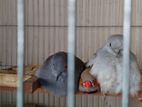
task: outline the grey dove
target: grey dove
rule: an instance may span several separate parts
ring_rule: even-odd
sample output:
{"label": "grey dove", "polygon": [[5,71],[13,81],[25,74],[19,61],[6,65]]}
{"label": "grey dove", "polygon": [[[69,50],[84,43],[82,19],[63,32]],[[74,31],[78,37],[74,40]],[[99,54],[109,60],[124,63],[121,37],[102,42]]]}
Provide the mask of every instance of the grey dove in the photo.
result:
{"label": "grey dove", "polygon": [[[64,52],[58,52],[48,57],[38,71],[37,71],[36,75],[38,78],[40,83],[43,87],[48,88],[46,89],[54,95],[59,96],[66,96],[67,94],[67,77],[68,73],[67,66],[68,68],[67,61],[67,57],[68,53]],[[77,92],[78,91],[80,75],[81,75],[82,71],[84,71],[85,67],[85,66],[84,62],[80,60],[80,59],[75,56],[74,55],[75,61],[75,92]]]}
{"label": "grey dove", "polygon": [[[100,84],[101,92],[106,93],[112,93],[117,94],[122,92],[122,82],[123,72],[122,68],[123,64],[123,35],[116,34],[109,37],[107,41],[102,48],[98,49],[92,58],[88,61],[87,66],[91,66],[90,74],[97,78],[97,79]],[[135,95],[137,94],[140,88],[140,81],[141,79],[140,72],[137,61],[136,57],[130,50],[130,72],[129,77],[130,75],[129,84],[129,90],[130,94],[134,96]]]}

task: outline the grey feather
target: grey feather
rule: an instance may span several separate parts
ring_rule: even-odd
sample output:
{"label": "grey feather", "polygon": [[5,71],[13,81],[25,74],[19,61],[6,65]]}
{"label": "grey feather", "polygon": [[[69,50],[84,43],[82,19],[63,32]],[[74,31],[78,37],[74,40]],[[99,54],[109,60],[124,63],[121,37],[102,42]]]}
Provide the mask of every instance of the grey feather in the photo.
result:
{"label": "grey feather", "polygon": [[[97,50],[97,56],[94,58],[89,61],[91,62],[88,62],[88,65],[93,62],[93,65],[90,73],[97,78],[100,84],[101,90],[104,93],[116,93],[114,94],[121,93],[122,91],[122,80],[123,72],[122,68],[123,64],[122,60],[123,58],[123,36],[121,35],[112,35],[107,41],[103,47],[101,49]],[[139,70],[137,62],[136,57],[131,51],[130,53],[130,89],[129,87],[131,96],[132,95],[136,95],[139,90],[140,86],[140,70]]]}
{"label": "grey feather", "polygon": [[[45,61],[41,67],[37,72],[36,76],[38,77],[40,82],[42,86],[46,87],[48,91],[53,93],[54,95],[61,96],[65,96],[67,93],[67,71],[68,73],[67,68],[67,55],[69,55],[65,52],[60,52],[56,53],[48,57],[46,61]],[[79,82],[80,75],[85,68],[85,65],[79,58],[75,57],[75,93],[78,90]]]}

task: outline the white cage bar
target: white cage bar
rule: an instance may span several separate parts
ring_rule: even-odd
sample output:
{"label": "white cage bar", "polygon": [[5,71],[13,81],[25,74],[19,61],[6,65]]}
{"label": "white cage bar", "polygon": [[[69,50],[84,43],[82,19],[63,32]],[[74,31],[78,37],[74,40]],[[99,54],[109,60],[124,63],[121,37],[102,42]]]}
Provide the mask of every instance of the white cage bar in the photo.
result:
{"label": "white cage bar", "polygon": [[124,51],[123,52],[123,88],[122,103],[122,107],[128,107],[129,105],[129,74],[130,64],[129,66],[130,58],[130,37],[131,33],[130,35],[131,20],[131,0],[124,0],[124,12],[123,27],[123,37],[124,35],[123,47]]}
{"label": "white cage bar", "polygon": [[68,83],[67,87],[68,85],[67,90],[67,107],[74,107],[75,103],[74,102],[75,99],[74,94],[74,75],[75,77],[74,72],[74,64],[75,66],[74,62],[75,46],[75,4],[76,0],[68,0],[68,54],[69,52],[68,57],[68,82],[66,83]]}
{"label": "white cage bar", "polygon": [[17,107],[23,107],[24,102],[23,100],[24,96],[23,92],[24,94],[23,85],[23,76],[24,60],[24,0],[18,0],[17,5],[18,9],[17,7],[18,10],[16,11],[18,11],[17,16],[18,21],[17,34],[17,46],[18,44],[17,48],[18,46],[17,53],[17,57],[18,71],[18,75],[17,90]]}
{"label": "white cage bar", "polygon": [[[68,81],[68,87],[67,106],[69,107],[74,107],[74,62],[75,44],[75,2],[77,1],[73,0],[68,0],[68,53],[69,51],[68,60]],[[130,42],[130,38],[131,12],[131,0],[125,0],[124,3],[124,13],[123,28],[124,42],[124,46],[123,69],[124,74],[123,79],[123,91],[122,106],[124,107],[128,107],[128,101],[129,83],[129,56]],[[17,32],[18,36],[18,49],[17,53],[18,53],[17,59],[18,65],[18,81],[17,88],[18,86],[17,95],[17,107],[23,107],[23,74],[24,56],[24,0],[18,0],[18,15],[17,13],[18,19],[18,28]]]}

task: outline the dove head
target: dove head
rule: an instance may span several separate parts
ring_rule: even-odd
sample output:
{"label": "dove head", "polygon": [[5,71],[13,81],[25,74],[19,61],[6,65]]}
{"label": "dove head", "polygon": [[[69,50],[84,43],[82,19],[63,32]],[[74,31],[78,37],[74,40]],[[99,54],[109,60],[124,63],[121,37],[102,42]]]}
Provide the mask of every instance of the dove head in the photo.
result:
{"label": "dove head", "polygon": [[113,35],[108,38],[106,45],[106,47],[110,53],[116,56],[121,56],[122,55],[123,47],[123,35],[117,34],[118,35]]}

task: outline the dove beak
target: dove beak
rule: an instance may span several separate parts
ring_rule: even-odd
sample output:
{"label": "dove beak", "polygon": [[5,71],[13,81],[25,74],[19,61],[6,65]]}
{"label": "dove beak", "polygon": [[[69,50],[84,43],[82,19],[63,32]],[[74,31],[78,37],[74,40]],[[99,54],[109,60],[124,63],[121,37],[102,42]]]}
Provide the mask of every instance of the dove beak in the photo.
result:
{"label": "dove beak", "polygon": [[114,52],[117,54],[119,54],[120,50],[119,49],[115,49]]}
{"label": "dove beak", "polygon": [[114,51],[116,55],[117,56],[121,56],[122,52],[122,50],[120,49],[115,49]]}

